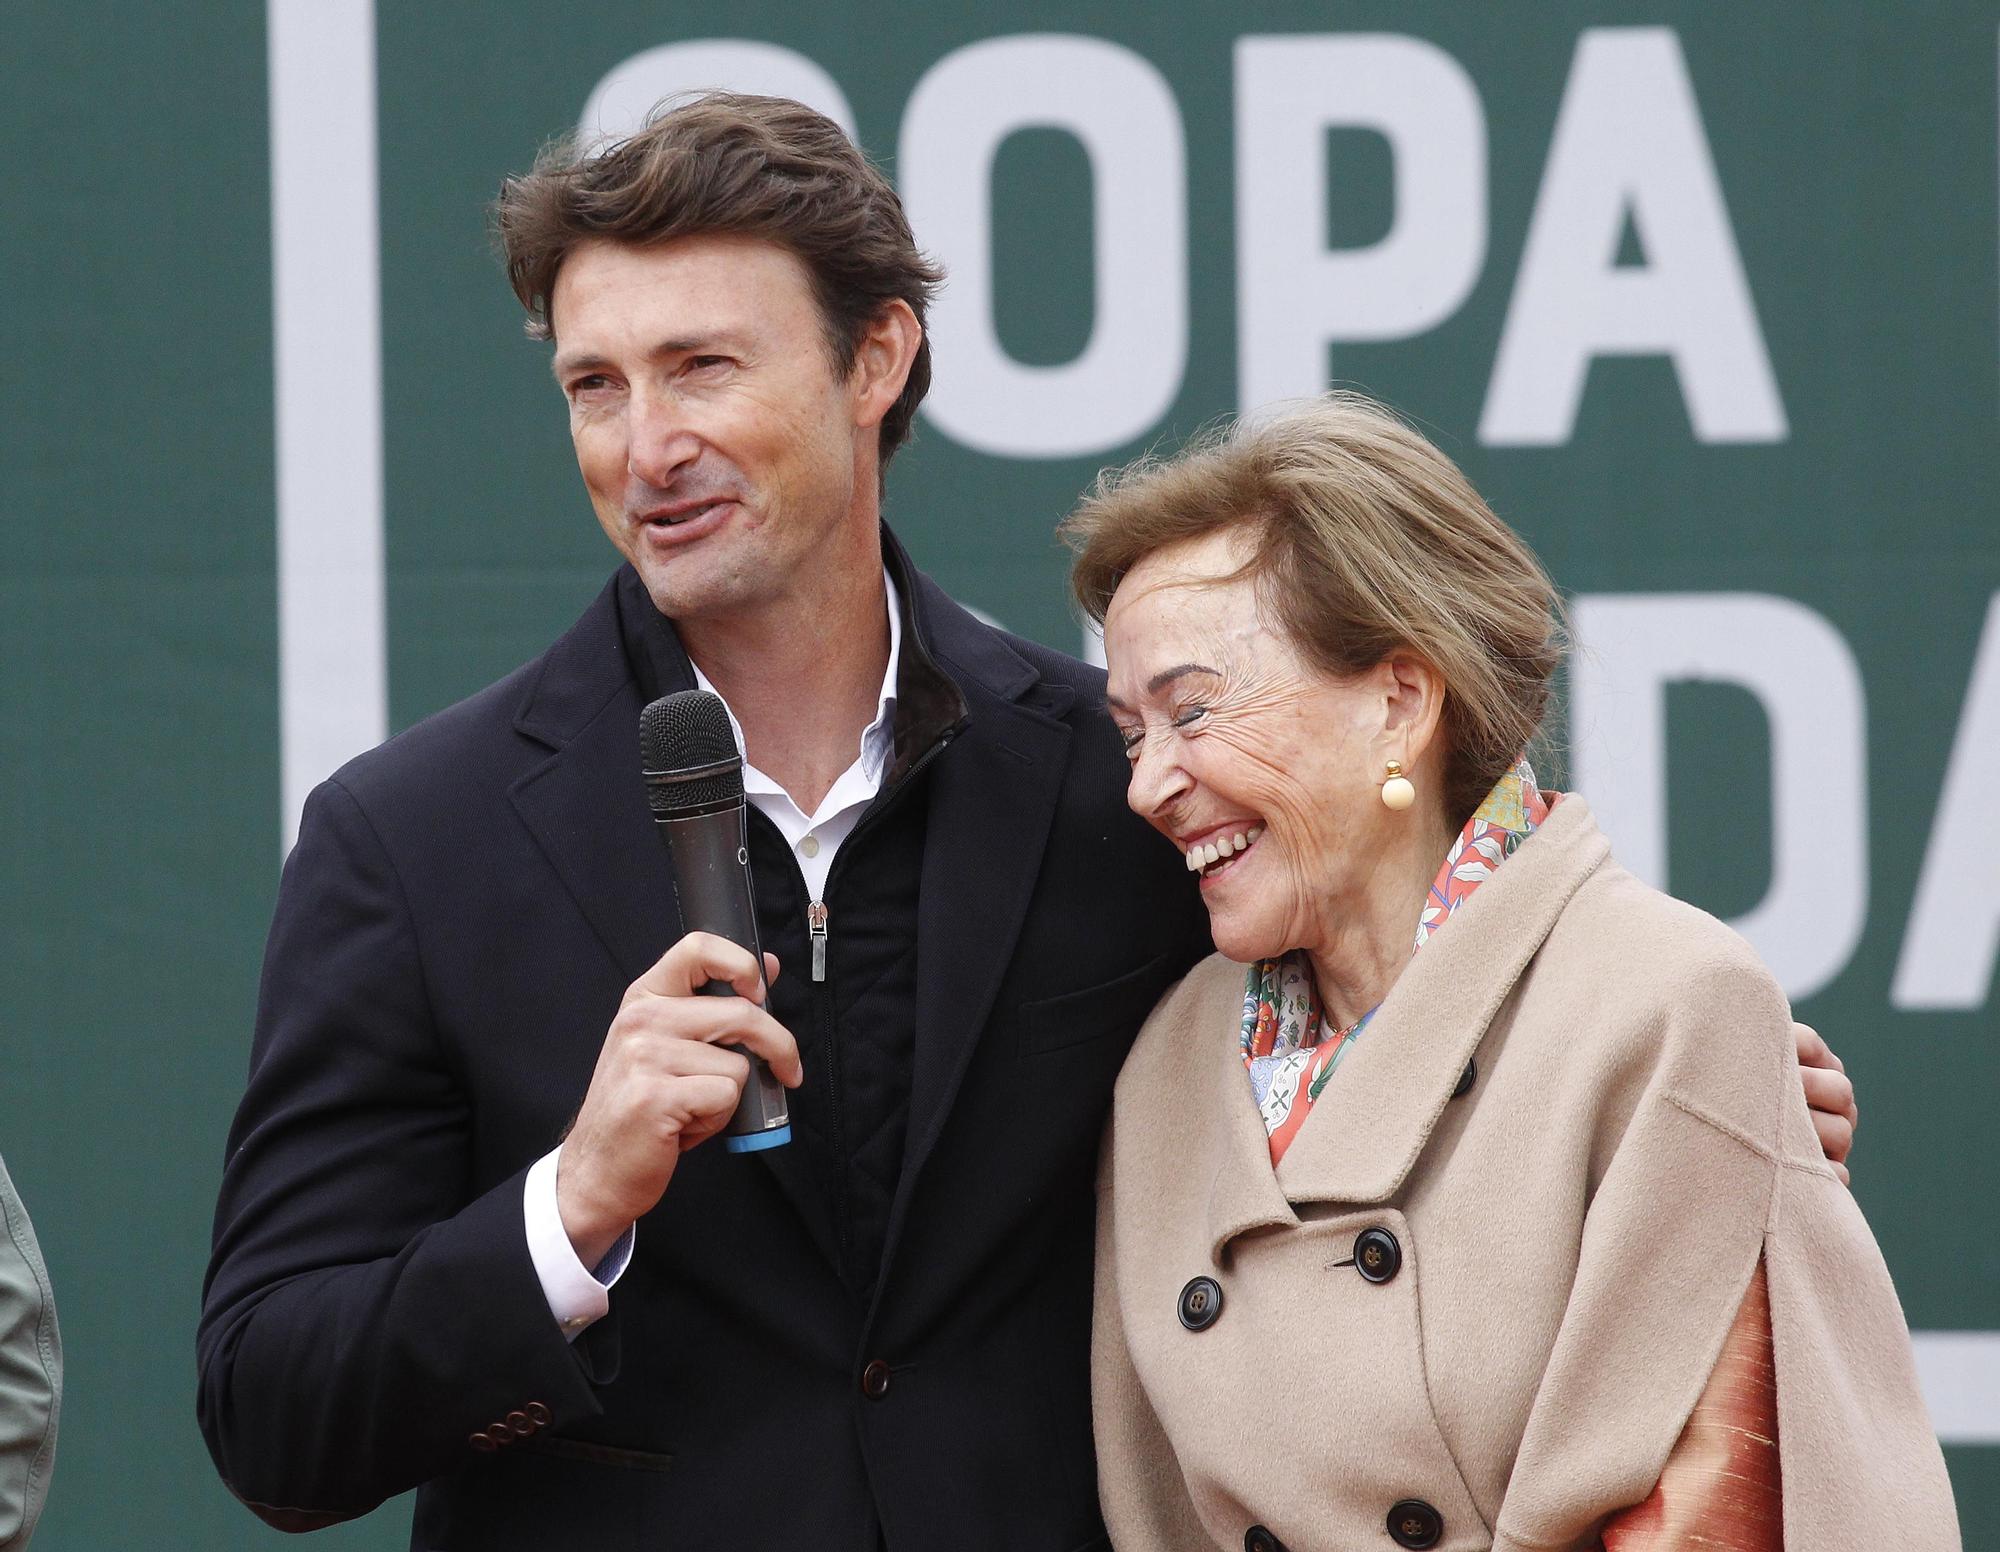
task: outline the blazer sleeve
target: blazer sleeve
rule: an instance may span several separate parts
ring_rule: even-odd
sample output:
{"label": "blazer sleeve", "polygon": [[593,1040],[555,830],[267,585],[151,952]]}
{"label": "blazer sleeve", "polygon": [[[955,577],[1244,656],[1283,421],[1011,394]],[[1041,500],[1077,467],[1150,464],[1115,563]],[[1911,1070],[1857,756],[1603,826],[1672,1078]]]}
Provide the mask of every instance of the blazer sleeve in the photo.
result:
{"label": "blazer sleeve", "polygon": [[0,1552],[17,1552],[28,1545],[44,1504],[53,1464],[61,1395],[62,1355],[51,1288],[33,1230],[4,1166],[0,1163]]}
{"label": "blazer sleeve", "polygon": [[267,952],[248,1082],[228,1143],[198,1340],[198,1422],[226,1485],[270,1524],[296,1531],[365,1513],[386,1498],[473,1460],[470,1436],[537,1402],[559,1423],[599,1411],[590,1378],[551,1315],[527,1246],[523,1207],[525,1169],[477,1193],[471,1183],[471,1106],[428,1009],[417,932],[391,861],[354,796],[330,781],[308,799],[297,844],[285,868]]}
{"label": "blazer sleeve", "polygon": [[1116,1266],[1112,1181],[1113,1149],[1109,1129],[1103,1143],[1098,1186],[1092,1341],[1092,1412],[1101,1510],[1114,1547],[1156,1552],[1213,1552],[1215,1543],[1203,1528],[1177,1463],[1177,1457],[1151,1405],[1133,1362],[1125,1338]]}
{"label": "blazer sleeve", "polygon": [[1676,972],[1677,986],[1641,1045],[1652,1061],[1635,1108],[1604,1140],[1605,1166],[1585,1216],[1576,1278],[1498,1516],[1497,1549],[1569,1548],[1590,1543],[1610,1512],[1642,1502],[1652,1490],[1722,1355],[1761,1259],[1766,1267],[1776,1368],[1785,1544],[1824,1552],[1901,1545],[1956,1549],[1958,1532],[1943,1461],[1918,1391],[1907,1331],[1887,1270],[1857,1207],[1821,1154],[1803,1103],[1785,999],[1741,944]]}

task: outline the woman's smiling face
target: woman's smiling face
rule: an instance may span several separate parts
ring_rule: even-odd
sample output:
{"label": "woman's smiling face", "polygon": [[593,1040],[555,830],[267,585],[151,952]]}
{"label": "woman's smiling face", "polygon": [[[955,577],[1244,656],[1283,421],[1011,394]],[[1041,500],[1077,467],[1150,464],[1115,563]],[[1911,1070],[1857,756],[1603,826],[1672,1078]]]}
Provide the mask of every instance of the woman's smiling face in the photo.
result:
{"label": "woman's smiling face", "polygon": [[1241,527],[1167,547],[1145,558],[1122,578],[1105,617],[1109,707],[1132,762],[1127,802],[1198,867],[1216,947],[1240,963],[1327,943],[1341,906],[1363,878],[1388,813],[1376,799],[1394,684],[1388,665],[1339,682],[1309,663],[1260,605],[1254,581],[1231,577],[1249,553]]}

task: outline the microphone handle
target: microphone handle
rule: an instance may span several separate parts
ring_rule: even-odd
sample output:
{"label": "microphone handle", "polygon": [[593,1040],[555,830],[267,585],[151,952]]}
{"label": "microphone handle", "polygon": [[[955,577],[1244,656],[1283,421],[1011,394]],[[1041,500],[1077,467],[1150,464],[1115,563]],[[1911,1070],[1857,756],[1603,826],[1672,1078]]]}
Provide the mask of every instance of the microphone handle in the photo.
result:
{"label": "microphone handle", "polygon": [[[746,806],[741,800],[717,811],[654,821],[667,848],[684,931],[701,931],[723,937],[749,950],[757,960],[760,989],[763,985],[762,951],[756,921],[747,847]],[[752,1069],[724,1139],[729,1151],[754,1151],[790,1141],[788,1095],[761,1058],[747,1052]],[[712,980],[699,989],[702,995],[735,996],[735,988],[724,980]]]}

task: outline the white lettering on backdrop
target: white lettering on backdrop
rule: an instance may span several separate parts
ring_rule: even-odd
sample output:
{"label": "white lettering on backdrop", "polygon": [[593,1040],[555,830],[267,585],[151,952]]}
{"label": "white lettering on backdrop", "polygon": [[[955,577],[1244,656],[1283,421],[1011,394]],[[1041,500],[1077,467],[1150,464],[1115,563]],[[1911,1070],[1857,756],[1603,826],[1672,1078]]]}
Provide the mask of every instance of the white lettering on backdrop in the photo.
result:
{"label": "white lettering on backdrop", "polygon": [[368,0],[272,0],[267,9],[269,86],[281,814],[282,847],[290,851],[307,794],[338,767],[388,735],[381,344],[374,10]]}
{"label": "white lettering on backdrop", "polygon": [[[937,375],[923,410],[930,420],[961,444],[998,456],[1045,458],[1096,453],[1139,437],[1165,414],[1180,390],[1186,365],[1188,328],[1185,139],[1179,107],[1169,83],[1154,66],[1123,46],[1080,36],[1024,35],[986,40],[948,53],[920,79],[905,110],[896,158],[900,189],[919,242],[943,259],[951,278],[931,311],[930,330],[938,360],[951,364]],[[991,169],[1006,138],[1029,128],[1053,128],[1076,138],[1092,168],[1094,313],[1087,344],[1074,360],[1053,366],[1025,364],[1010,356],[998,336],[993,301]]]}
{"label": "white lettering on backdrop", "polygon": [[1829,984],[1848,963],[1865,924],[1868,882],[1868,834],[1865,795],[1865,703],[1860,673],[1845,639],[1820,615],[1795,601],[1763,594],[1580,595],[1572,605],[1578,649],[1571,655],[1572,752],[1576,784],[1588,797],[1624,865],[1649,883],[1668,888],[1665,690],[1671,682],[1710,681],[1741,686],[1758,698],[1770,727],[1772,841],[1771,882],[1764,900],[1732,924],[1755,946],[1791,998],[1802,999]]}
{"label": "white lettering on backdrop", "polygon": [[[1485,118],[1475,84],[1455,59],[1431,43],[1396,35],[1248,36],[1235,49],[1236,197],[1239,403],[1247,407],[1322,392],[1329,382],[1328,349],[1333,342],[1405,339],[1432,329],[1455,313],[1480,277],[1487,245],[1487,143]],[[1372,244],[1328,247],[1329,128],[1360,128],[1383,136],[1393,156],[1394,214],[1389,230]]]}
{"label": "white lettering on backdrop", "polygon": [[1891,992],[1892,1006],[1916,1010],[1972,1010],[1987,1002],[2000,949],[2000,852],[1990,839],[1990,804],[2000,788],[2000,593],[1991,599],[1952,750]]}
{"label": "white lettering on backdrop", "polygon": [[[1478,435],[1487,444],[1551,446],[1570,441],[1591,360],[1600,355],[1666,355],[1673,359],[1695,434],[1703,442],[1772,442],[1786,438],[1787,423],[1676,33],[1665,27],[1587,30],[1579,41],[1526,241]],[[1620,267],[1616,255],[1628,219],[1644,248],[1644,264]]]}

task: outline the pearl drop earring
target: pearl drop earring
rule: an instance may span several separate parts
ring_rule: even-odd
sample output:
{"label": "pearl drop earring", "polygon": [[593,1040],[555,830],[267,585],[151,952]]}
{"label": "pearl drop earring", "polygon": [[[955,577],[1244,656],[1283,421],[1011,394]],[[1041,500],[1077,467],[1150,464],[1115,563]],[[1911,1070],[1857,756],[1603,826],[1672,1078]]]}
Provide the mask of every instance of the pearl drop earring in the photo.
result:
{"label": "pearl drop earring", "polygon": [[1393,811],[1407,810],[1413,803],[1416,795],[1414,786],[1404,774],[1400,762],[1390,759],[1386,765],[1386,777],[1381,787],[1380,794],[1384,806]]}

